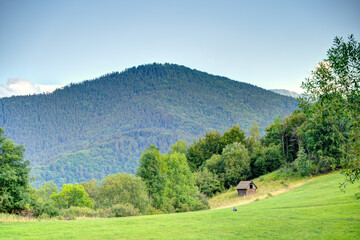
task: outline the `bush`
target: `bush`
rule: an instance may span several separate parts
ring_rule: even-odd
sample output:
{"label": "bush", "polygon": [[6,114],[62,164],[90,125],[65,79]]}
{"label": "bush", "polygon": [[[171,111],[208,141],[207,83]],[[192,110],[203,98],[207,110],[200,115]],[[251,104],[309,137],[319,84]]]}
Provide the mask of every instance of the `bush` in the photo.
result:
{"label": "bush", "polygon": [[38,202],[33,203],[32,207],[32,211],[35,217],[38,217],[44,214],[46,214],[51,217],[58,216],[60,211],[59,210],[54,204],[53,202],[46,202],[44,203],[40,201],[36,201]]}
{"label": "bush", "polygon": [[104,218],[109,217],[111,212],[109,208],[105,209],[99,208],[101,209],[97,209],[95,212],[95,216],[98,217]]}
{"label": "bush", "polygon": [[50,219],[50,216],[48,214],[44,213],[38,217],[40,218],[38,219],[45,220]]}
{"label": "bush", "polygon": [[124,203],[126,204],[117,204],[113,206],[109,209],[110,211],[110,215],[109,213],[108,217],[122,217],[131,216],[135,216],[139,215],[139,209],[135,208],[132,204],[128,203]]}
{"label": "bush", "polygon": [[73,206],[67,209],[63,209],[61,212],[61,215],[66,218],[70,217],[70,218],[74,219],[76,217],[96,217],[97,213],[97,212],[90,208],[86,207],[75,207]]}
{"label": "bush", "polygon": [[149,214],[152,215],[164,214],[164,211],[157,209],[151,206],[149,209]]}

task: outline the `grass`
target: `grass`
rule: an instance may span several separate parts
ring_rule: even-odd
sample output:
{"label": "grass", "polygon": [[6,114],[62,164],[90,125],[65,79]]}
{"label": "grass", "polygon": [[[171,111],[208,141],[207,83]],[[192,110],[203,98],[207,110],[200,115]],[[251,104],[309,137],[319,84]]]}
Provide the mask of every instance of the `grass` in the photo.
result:
{"label": "grass", "polygon": [[0,213],[0,224],[3,223],[7,223],[22,222],[37,221],[37,219],[35,218],[24,217],[17,215],[12,214]]}
{"label": "grass", "polygon": [[50,221],[15,223],[0,223],[0,239],[117,239],[360,239],[360,201],[354,198],[354,193],[359,190],[359,184],[348,186],[346,193],[340,192],[338,188],[339,182],[344,178],[339,174],[331,174],[314,180],[304,185],[275,197],[271,197],[245,205],[238,206],[239,212],[232,212],[232,207],[213,210],[175,214],[105,219],[82,219],[74,221]]}

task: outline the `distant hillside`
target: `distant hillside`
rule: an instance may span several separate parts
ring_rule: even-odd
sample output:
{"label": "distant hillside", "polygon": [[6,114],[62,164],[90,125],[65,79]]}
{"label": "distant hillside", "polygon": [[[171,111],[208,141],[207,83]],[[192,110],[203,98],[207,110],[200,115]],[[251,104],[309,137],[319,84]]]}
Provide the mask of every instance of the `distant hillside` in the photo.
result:
{"label": "distant hillside", "polygon": [[50,180],[60,185],[64,183],[86,181],[92,178],[100,179],[109,174],[120,172],[135,173],[140,154],[151,144],[158,146],[163,153],[180,138],[190,142],[210,130],[217,129],[221,131],[228,130],[233,124],[237,124],[247,132],[256,121],[263,132],[265,126],[271,124],[274,118],[280,115],[289,115],[297,106],[295,99],[277,94],[251,85],[212,75],[185,67],[171,64],[154,64],[130,68],[124,71],[107,74],[94,80],[71,85],[50,94],[11,97],[0,99],[0,126],[3,127],[8,137],[25,146],[27,156],[31,161],[33,175],[37,177],[35,184]]}
{"label": "distant hillside", "polygon": [[293,98],[297,98],[301,96],[302,95],[296,92],[283,89],[270,89],[270,91],[272,91],[281,95],[293,97]]}

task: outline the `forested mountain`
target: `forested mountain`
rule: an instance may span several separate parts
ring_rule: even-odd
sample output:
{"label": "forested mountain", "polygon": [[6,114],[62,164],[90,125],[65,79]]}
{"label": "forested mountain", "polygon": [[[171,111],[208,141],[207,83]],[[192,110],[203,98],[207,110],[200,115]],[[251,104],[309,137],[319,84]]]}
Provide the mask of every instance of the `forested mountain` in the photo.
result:
{"label": "forested mountain", "polygon": [[262,130],[278,116],[289,115],[297,106],[296,100],[252,85],[209,74],[174,64],[152,64],[132,68],[121,72],[110,73],[93,80],[67,86],[52,93],[28,96],[19,96],[0,99],[0,124],[9,138],[14,139],[17,144],[23,144],[26,149],[26,155],[30,160],[33,168],[32,173],[36,178],[35,185],[52,179],[58,186],[64,183],[85,181],[95,178],[101,179],[109,174],[120,172],[135,173],[140,155],[150,144],[157,145],[163,153],[180,138],[189,142],[210,130],[217,129],[221,132],[237,124],[247,132],[256,121]]}

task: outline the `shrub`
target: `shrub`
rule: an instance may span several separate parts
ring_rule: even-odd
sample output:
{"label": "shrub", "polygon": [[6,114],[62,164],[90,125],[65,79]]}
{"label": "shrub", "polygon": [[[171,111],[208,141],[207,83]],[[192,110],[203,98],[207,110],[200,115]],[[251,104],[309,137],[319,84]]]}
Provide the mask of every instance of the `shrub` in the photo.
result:
{"label": "shrub", "polygon": [[109,209],[110,211],[110,215],[107,217],[122,217],[131,216],[135,216],[139,215],[139,209],[135,208],[132,204],[128,203],[124,203],[126,204],[117,204],[113,206]]}
{"label": "shrub", "polygon": [[164,214],[164,211],[157,209],[151,206],[149,209],[149,214],[152,215]]}
{"label": "shrub", "polygon": [[38,201],[32,204],[32,211],[35,217],[38,217],[44,214],[46,214],[52,217],[59,215],[59,210],[54,204],[52,201],[47,202],[43,203],[42,201]]}
{"label": "shrub", "polygon": [[70,218],[74,219],[76,217],[96,217],[96,211],[93,210],[93,209],[86,207],[75,207],[73,206],[67,209],[63,209],[61,212],[61,215],[66,218],[70,217]]}
{"label": "shrub", "polygon": [[39,216],[39,219],[44,220],[50,219],[50,217],[47,213],[43,213],[43,214]]}

